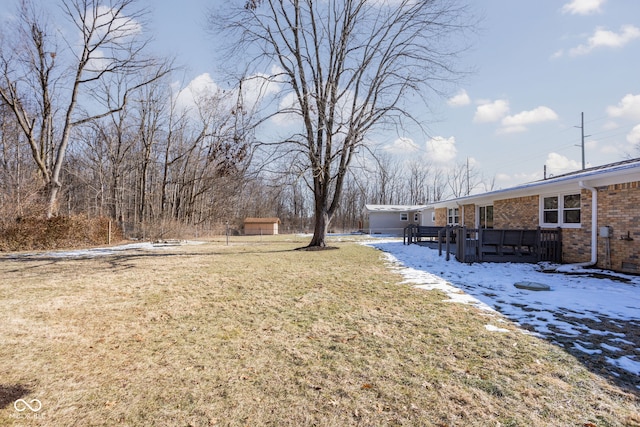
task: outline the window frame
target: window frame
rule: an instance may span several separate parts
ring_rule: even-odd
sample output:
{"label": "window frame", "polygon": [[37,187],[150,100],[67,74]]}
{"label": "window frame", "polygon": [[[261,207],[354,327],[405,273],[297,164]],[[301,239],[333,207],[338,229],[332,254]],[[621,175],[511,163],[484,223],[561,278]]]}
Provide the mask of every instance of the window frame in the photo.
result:
{"label": "window frame", "polygon": [[404,213],[400,213],[400,221],[405,222],[405,221],[408,222],[409,220],[409,213],[407,212],[402,212]]}
{"label": "window frame", "polygon": [[460,224],[460,211],[459,207],[454,207],[456,208],[447,208],[447,225],[451,226],[455,226]]}
{"label": "window frame", "polygon": [[[547,228],[582,228],[582,195],[580,191],[577,192],[573,192],[553,193],[540,195],[539,202],[539,226]],[[579,222],[566,222],[567,213],[577,211],[580,219]],[[578,196],[578,203],[577,207],[571,206],[565,207],[566,197]],[[546,214],[555,212],[557,217],[557,222],[546,222]],[[556,206],[551,208],[546,208],[545,201],[548,199],[552,199],[556,198]]]}
{"label": "window frame", "polygon": [[[477,213],[478,223],[477,221],[478,228],[490,229],[494,229],[494,204],[488,204],[486,205],[479,205]],[[489,207],[491,212],[491,222],[490,220],[491,225],[490,227],[486,226],[487,222],[487,215],[489,211]],[[483,209],[485,213],[484,224],[483,228],[483,218],[482,213]]]}

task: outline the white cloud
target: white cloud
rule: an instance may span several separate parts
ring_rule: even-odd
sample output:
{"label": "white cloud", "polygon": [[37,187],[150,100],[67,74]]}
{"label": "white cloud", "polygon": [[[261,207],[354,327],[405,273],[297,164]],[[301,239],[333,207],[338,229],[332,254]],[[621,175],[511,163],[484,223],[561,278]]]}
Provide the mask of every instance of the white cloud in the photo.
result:
{"label": "white cloud", "polygon": [[475,123],[479,123],[496,122],[503,118],[509,111],[509,101],[500,99],[492,102],[486,102],[478,106],[475,114],[473,120]]}
{"label": "white cloud", "polygon": [[219,87],[207,72],[196,77],[184,88],[179,91],[176,96],[176,106],[179,111],[189,111],[195,109],[199,101],[211,97],[220,91]]}
{"label": "white cloud", "polygon": [[95,49],[91,54],[89,60],[86,65],[85,70],[91,72],[99,72],[105,70],[111,63],[111,59],[105,56],[104,51],[99,49]]}
{"label": "white cloud", "polygon": [[457,149],[455,145],[455,137],[446,138],[438,136],[430,139],[426,143],[427,158],[435,163],[445,164],[455,160],[457,153]]}
{"label": "white cloud", "polygon": [[540,106],[532,110],[521,112],[515,115],[504,117],[501,123],[502,125],[498,132],[502,134],[515,133],[527,131],[527,125],[557,120],[558,116],[553,110],[545,106]]}
{"label": "white cloud", "polygon": [[502,121],[502,125],[507,127],[516,126],[524,126],[541,122],[557,120],[558,116],[553,110],[545,106],[541,106],[529,111],[524,111],[515,115],[505,117]]}
{"label": "white cloud", "polygon": [[552,60],[560,58],[564,56],[564,50],[560,49],[552,54],[550,58]]}
{"label": "white cloud", "polygon": [[601,12],[601,7],[605,2],[607,0],[573,0],[569,3],[565,4],[562,8],[562,12],[565,13],[584,15]]}
{"label": "white cloud", "polygon": [[94,21],[94,15],[91,13],[88,14],[86,25],[90,28],[95,25],[96,31],[94,35],[97,40],[109,33],[111,39],[132,36],[136,35],[142,32],[142,28],[139,22],[132,18],[123,15],[121,10],[117,10],[106,6],[99,6]]}
{"label": "white cloud", "polygon": [[497,182],[510,182],[511,180],[511,176],[507,174],[503,173],[497,173],[495,176]]}
{"label": "white cloud", "polygon": [[640,124],[635,126],[632,130],[627,136],[627,141],[631,144],[640,144]]}
{"label": "white cloud", "polygon": [[[73,48],[79,56],[87,43],[91,46],[86,66],[84,71],[96,73],[103,71],[112,65],[114,61],[114,56],[119,57],[118,48],[115,52],[110,52],[106,53],[104,48],[112,47],[115,44],[123,44],[143,31],[140,23],[133,18],[125,16],[121,10],[117,10],[106,6],[98,6],[95,12],[91,9],[87,11],[84,21],[80,18],[78,24],[84,26],[84,34],[78,31],[76,43]],[[90,35],[88,42],[85,37]]]}
{"label": "white cloud", "polygon": [[456,107],[469,105],[471,103],[471,99],[467,93],[464,89],[461,89],[457,94],[452,97],[453,98],[448,99],[447,104],[452,107]]}
{"label": "white cloud", "polygon": [[619,128],[620,127],[618,123],[612,120],[609,120],[603,124],[602,129],[606,131],[607,130],[614,130]]}
{"label": "white cloud", "polygon": [[628,94],[623,97],[623,98],[618,104],[617,106],[611,106],[607,107],[607,112],[610,117],[619,118],[626,118],[634,120],[640,120],[640,94],[636,95]]}
{"label": "white cloud", "polygon": [[384,150],[394,154],[406,154],[416,152],[419,148],[417,144],[410,138],[403,137],[395,140],[391,143],[383,147]]}
{"label": "white cloud", "polygon": [[300,111],[300,105],[294,92],[290,92],[281,98],[278,107],[278,114],[274,115],[271,119],[273,123],[281,127],[288,126],[295,123],[299,123],[300,119],[300,114],[296,112]]}
{"label": "white cloud", "polygon": [[600,147],[598,147],[601,154],[614,156],[619,157],[623,155],[624,148],[622,149],[617,145],[608,144]]}
{"label": "white cloud", "polygon": [[586,44],[582,44],[568,51],[570,56],[576,56],[588,54],[595,49],[602,47],[615,48],[619,48],[640,37],[640,28],[630,25],[626,25],[621,27],[619,34],[600,27],[596,29],[593,35],[588,40]]}
{"label": "white cloud", "polygon": [[581,163],[575,160],[571,160],[566,157],[554,152],[549,153],[545,163],[547,167],[547,176],[558,175],[574,171],[581,169]]}
{"label": "white cloud", "polygon": [[598,140],[590,139],[589,139],[585,141],[585,150],[586,148],[587,152],[591,152],[594,151],[599,147],[600,143]]}
{"label": "white cloud", "polygon": [[251,110],[255,109],[265,98],[276,94],[280,92],[282,87],[282,83],[277,81],[272,77],[262,74],[258,74],[245,78],[242,83],[242,99],[246,109]]}

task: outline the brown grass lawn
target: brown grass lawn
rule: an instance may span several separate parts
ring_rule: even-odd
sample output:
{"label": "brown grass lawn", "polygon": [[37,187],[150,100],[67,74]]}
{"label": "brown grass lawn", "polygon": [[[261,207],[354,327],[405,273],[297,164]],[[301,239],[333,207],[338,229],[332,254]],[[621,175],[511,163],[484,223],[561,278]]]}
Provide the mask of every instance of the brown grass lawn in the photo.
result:
{"label": "brown grass lawn", "polygon": [[[34,258],[18,259],[0,258],[0,425],[87,426],[95,425],[162,426],[354,426],[640,426],[640,402],[637,394],[620,389],[591,373],[564,351],[544,341],[525,334],[507,322],[508,334],[486,331],[487,314],[468,306],[443,302],[443,295],[399,284],[400,277],[388,269],[377,250],[352,243],[335,243],[340,249],[316,252],[293,251],[307,242],[304,238],[282,236],[231,241],[179,246],[84,259]],[[17,400],[41,401],[41,411],[33,412]]]}

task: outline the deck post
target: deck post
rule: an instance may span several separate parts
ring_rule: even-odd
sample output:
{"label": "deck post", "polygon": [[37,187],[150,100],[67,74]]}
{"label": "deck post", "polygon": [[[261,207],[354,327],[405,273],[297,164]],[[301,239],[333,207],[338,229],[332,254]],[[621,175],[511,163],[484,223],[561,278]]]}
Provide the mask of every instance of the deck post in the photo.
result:
{"label": "deck post", "polygon": [[557,227],[557,241],[556,262],[558,263],[562,263],[562,253],[563,255],[562,246],[563,243],[562,238],[562,229],[561,227]]}
{"label": "deck post", "polygon": [[537,262],[540,262],[542,258],[542,253],[541,232],[541,228],[539,225],[536,229],[536,241],[535,241],[537,256]]}
{"label": "deck post", "polygon": [[451,230],[451,226],[447,225],[446,228],[445,235],[446,243],[445,241],[446,257],[446,261],[450,261],[450,246]]}
{"label": "deck post", "polygon": [[456,258],[461,262],[466,262],[466,240],[467,230],[466,226],[461,227],[456,230],[457,237],[456,238]]}

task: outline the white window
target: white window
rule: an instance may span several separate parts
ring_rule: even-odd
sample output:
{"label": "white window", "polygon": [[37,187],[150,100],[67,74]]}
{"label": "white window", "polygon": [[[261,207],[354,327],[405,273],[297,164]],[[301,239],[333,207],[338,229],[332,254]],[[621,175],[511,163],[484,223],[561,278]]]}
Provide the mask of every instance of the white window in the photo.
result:
{"label": "white window", "polygon": [[450,225],[458,225],[459,223],[459,208],[450,208],[446,211],[448,212],[447,217],[447,224]]}
{"label": "white window", "polygon": [[403,221],[408,221],[408,213],[401,213],[400,216],[400,220]]}
{"label": "white window", "polygon": [[419,223],[420,215],[419,213],[414,213],[414,223]]}
{"label": "white window", "polygon": [[540,225],[550,227],[563,227],[567,228],[576,227],[580,227],[581,221],[581,201],[580,194],[574,194],[554,195],[541,197],[541,206]]}
{"label": "white window", "polygon": [[492,204],[487,206],[480,206],[478,210],[479,222],[479,228],[488,228],[492,229],[494,227],[493,222],[493,208]]}

